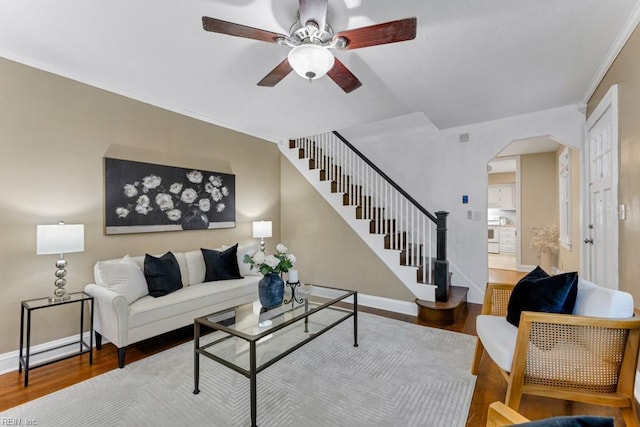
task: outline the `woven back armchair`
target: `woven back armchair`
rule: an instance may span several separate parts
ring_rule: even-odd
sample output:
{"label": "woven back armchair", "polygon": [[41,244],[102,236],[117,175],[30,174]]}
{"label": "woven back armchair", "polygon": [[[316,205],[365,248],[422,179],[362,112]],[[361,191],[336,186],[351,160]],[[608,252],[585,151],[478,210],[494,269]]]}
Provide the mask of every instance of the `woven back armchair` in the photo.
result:
{"label": "woven back armchair", "polygon": [[[634,404],[634,387],[640,338],[640,319],[635,317],[623,318],[610,318],[580,315],[523,312],[517,328],[504,320],[511,291],[515,285],[489,283],[487,287],[481,314],[477,320],[478,337],[472,369],[472,374],[477,374],[482,355],[486,352],[499,367],[508,385],[504,403],[516,411],[519,407],[522,393],[621,408],[625,423],[629,426],[639,426]],[[603,304],[619,301],[617,294],[612,299],[600,298]],[[598,298],[597,291],[593,298]]]}

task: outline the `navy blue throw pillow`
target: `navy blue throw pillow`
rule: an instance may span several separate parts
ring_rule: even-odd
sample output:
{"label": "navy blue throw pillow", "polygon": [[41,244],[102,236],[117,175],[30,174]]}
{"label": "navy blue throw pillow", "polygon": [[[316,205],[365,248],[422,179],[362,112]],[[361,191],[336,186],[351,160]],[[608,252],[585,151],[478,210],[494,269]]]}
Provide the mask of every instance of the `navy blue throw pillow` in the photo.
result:
{"label": "navy blue throw pillow", "polygon": [[534,421],[522,424],[517,424],[520,426],[525,427],[614,427],[614,419],[609,417],[587,416],[563,416],[561,417],[555,417],[542,420]]}
{"label": "navy blue throw pillow", "polygon": [[205,273],[205,282],[214,281],[236,279],[244,278],[240,275],[237,257],[237,249],[238,245],[237,244],[223,251],[212,250],[201,248],[205,263],[206,270]]}
{"label": "navy blue throw pillow", "polygon": [[528,280],[544,278],[550,277],[548,273],[545,272],[540,266],[536,266],[534,270],[533,270],[523,277],[522,277],[518,283]]}
{"label": "navy blue throw pillow", "polygon": [[147,283],[149,294],[154,297],[158,297],[166,295],[183,287],[179,265],[175,257],[170,251],[159,258],[146,254],[144,261],[144,273]]}
{"label": "navy blue throw pillow", "polygon": [[515,326],[519,326],[521,311],[528,311],[567,314],[572,314],[574,308],[577,295],[578,277],[578,273],[574,272],[545,277],[535,277],[539,272],[528,278],[524,278],[516,284],[509,300],[507,312],[507,321]]}

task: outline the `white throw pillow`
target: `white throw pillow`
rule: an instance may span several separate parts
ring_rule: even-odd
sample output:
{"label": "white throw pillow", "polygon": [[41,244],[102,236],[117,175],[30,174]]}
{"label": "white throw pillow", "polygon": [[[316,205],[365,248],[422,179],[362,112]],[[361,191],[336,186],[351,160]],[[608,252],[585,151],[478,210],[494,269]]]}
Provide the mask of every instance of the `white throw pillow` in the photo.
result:
{"label": "white throw pillow", "polygon": [[138,262],[132,257],[128,255],[125,255],[120,262],[123,263],[128,264],[139,269],[139,270],[143,271],[143,266],[141,266],[139,262]]}
{"label": "white throw pillow", "polygon": [[[243,262],[245,254],[251,253],[251,252],[255,253],[258,249],[258,243],[253,244],[245,245],[238,245],[237,253],[237,257],[239,270],[241,276],[259,276],[261,275],[257,269],[251,269],[251,265]],[[222,247],[223,250],[227,249],[232,246],[224,245]]]}
{"label": "white throw pillow", "polygon": [[141,269],[136,264],[135,266],[128,262],[100,262],[96,264],[95,274],[96,276],[96,282],[100,285],[110,289],[124,296],[129,304],[148,294],[147,282]]}

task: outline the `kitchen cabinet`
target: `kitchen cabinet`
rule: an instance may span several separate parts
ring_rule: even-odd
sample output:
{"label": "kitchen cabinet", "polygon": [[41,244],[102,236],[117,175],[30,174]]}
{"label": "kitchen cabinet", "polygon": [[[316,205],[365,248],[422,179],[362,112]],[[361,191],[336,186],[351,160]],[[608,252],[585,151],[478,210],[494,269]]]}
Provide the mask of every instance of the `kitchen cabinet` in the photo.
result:
{"label": "kitchen cabinet", "polygon": [[516,231],[515,227],[500,227],[499,236],[499,241],[500,253],[515,254],[516,250]]}
{"label": "kitchen cabinet", "polygon": [[511,210],[516,210],[516,205],[515,184],[501,184],[497,185],[488,185],[488,208],[492,209]]}

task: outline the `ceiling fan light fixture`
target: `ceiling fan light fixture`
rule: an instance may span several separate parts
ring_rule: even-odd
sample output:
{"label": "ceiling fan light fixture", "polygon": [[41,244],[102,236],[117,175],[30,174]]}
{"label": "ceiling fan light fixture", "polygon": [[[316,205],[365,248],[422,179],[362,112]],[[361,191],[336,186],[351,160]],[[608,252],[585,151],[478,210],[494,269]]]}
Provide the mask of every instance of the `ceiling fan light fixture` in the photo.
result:
{"label": "ceiling fan light fixture", "polygon": [[310,81],[321,77],[331,70],[334,64],[335,59],[333,55],[327,48],[313,44],[302,44],[291,49],[288,55],[288,62],[296,73],[302,77]]}

